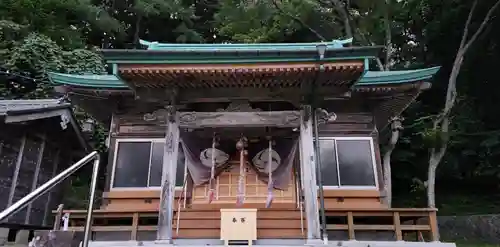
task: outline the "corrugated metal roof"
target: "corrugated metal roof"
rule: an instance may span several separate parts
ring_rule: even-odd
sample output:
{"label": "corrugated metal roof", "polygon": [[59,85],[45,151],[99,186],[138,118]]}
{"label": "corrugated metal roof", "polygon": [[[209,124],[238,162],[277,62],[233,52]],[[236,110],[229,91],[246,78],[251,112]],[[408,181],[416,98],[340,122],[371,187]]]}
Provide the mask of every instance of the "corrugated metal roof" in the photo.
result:
{"label": "corrugated metal roof", "polygon": [[68,109],[71,105],[65,102],[60,99],[41,99],[37,100],[0,100],[0,115],[7,115],[8,113],[23,112],[37,111],[50,110],[58,109],[68,107]]}
{"label": "corrugated metal roof", "polygon": [[[89,150],[89,146],[85,139],[83,138],[80,127],[73,115],[73,112],[70,103],[66,102],[62,99],[38,99],[34,100],[0,100],[0,117],[8,123],[14,123],[20,121],[27,121],[52,117],[57,116],[61,117],[62,121],[69,121],[63,124],[68,124],[72,126],[75,133],[82,147],[87,151]],[[25,115],[31,118],[18,118]]]}

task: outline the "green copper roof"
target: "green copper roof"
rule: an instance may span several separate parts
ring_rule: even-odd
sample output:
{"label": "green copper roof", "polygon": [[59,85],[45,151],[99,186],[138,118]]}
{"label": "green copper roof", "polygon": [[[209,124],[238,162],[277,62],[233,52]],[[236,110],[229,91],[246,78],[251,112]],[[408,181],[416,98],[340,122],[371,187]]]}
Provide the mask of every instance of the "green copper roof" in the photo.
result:
{"label": "green copper roof", "polygon": [[104,58],[108,63],[121,64],[201,64],[205,63],[218,64],[253,63],[278,62],[290,63],[295,62],[315,62],[319,60],[319,53],[320,47],[325,49],[323,62],[343,60],[359,60],[370,59],[378,56],[384,47],[380,46],[356,47],[343,47],[344,44],[352,43],[352,39],[346,40],[336,40],[329,42],[303,43],[270,43],[248,44],[173,44],[153,42],[141,40],[140,43],[146,46],[146,49],[105,49],[101,50]]}
{"label": "green copper roof", "polygon": [[[414,70],[394,71],[367,71],[357,84],[354,86],[384,85],[389,84],[408,83],[427,80],[431,79],[441,67],[433,67],[431,68]],[[62,85],[91,88],[127,89],[128,87],[121,79],[114,75],[78,75],[55,73],[48,73],[49,77],[52,83]]]}
{"label": "green copper roof", "polygon": [[440,67],[432,67],[430,68],[413,70],[393,71],[367,71],[356,85],[371,85],[390,84],[412,82],[421,81],[430,79],[439,71]]}
{"label": "green copper roof", "polygon": [[102,88],[115,88],[119,89],[124,88],[128,88],[124,82],[115,75],[77,75],[73,74],[53,73],[48,73],[49,79],[53,84],[68,85],[81,87]]}
{"label": "green copper roof", "polygon": [[353,39],[340,40],[334,40],[330,42],[299,43],[260,43],[228,44],[179,44],[167,43],[151,42],[143,40],[140,40],[140,44],[147,46],[147,50],[161,50],[176,51],[199,52],[236,51],[308,51],[317,51],[318,46],[325,46],[326,49],[335,49],[344,48],[343,44],[348,44],[352,43]]}

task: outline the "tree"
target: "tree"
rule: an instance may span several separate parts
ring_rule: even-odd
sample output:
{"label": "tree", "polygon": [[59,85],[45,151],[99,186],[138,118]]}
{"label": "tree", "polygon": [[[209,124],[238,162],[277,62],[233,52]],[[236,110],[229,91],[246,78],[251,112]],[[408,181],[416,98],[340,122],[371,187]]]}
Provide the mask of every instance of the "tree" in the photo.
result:
{"label": "tree", "polygon": [[390,124],[391,136],[388,144],[386,148],[387,149],[384,153],[382,161],[383,161],[383,176],[385,197],[384,198],[384,203],[389,206],[393,205],[392,204],[392,178],[391,157],[393,152],[400,137],[401,133],[403,129],[402,124],[403,119],[399,116],[390,118]]}
{"label": "tree", "polygon": [[147,0],[137,0],[132,8],[135,12],[136,18],[134,36],[134,44],[138,45],[141,32],[141,24],[144,18],[160,17],[164,18],[166,17],[172,21],[177,23],[177,26],[172,31],[177,34],[176,41],[180,43],[189,42],[202,42],[204,39],[191,29],[193,25],[192,19],[195,19],[193,6],[190,6],[182,1]]}
{"label": "tree", "polygon": [[430,148],[429,153],[428,179],[427,182],[427,193],[428,207],[435,208],[436,204],[435,199],[435,191],[436,169],[444,156],[448,147],[449,137],[450,118],[457,99],[457,79],[461,70],[465,56],[472,46],[488,25],[492,15],[500,4],[499,0],[492,6],[484,17],[478,29],[469,37],[470,26],[478,1],[479,0],[475,0],[472,5],[465,25],[461,41],[455,58],[450,76],[448,81],[444,108],[442,109],[441,113],[437,116],[433,122],[433,134],[436,139],[434,146]]}
{"label": "tree", "polygon": [[[0,50],[0,54],[4,54],[3,59],[4,63],[0,66],[11,73],[4,73],[3,79],[0,77],[4,90],[1,93],[3,98],[46,98],[54,95],[54,91],[47,78],[47,72],[86,73],[104,73],[104,65],[100,56],[89,50],[79,49],[66,51],[47,36],[35,33],[30,33],[25,37],[17,41],[5,40],[0,40],[0,47],[8,47],[9,52]],[[18,74],[24,76],[9,76],[9,74]]]}
{"label": "tree", "polygon": [[113,18],[102,8],[96,5],[92,4],[91,0],[69,0],[65,1],[59,0],[2,0],[0,3],[0,16],[4,19],[23,25],[30,31],[45,35],[57,43],[68,48],[83,48],[86,44],[86,38],[83,31],[87,29],[99,32],[105,32],[110,33],[122,31],[122,26],[120,22]]}

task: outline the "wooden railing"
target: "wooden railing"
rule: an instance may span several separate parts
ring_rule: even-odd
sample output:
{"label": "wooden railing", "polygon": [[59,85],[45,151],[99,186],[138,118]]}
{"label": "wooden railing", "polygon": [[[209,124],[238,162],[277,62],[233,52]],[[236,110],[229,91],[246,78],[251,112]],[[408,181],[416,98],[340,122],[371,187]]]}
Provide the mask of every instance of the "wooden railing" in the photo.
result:
{"label": "wooden railing", "polygon": [[[92,231],[102,236],[110,232],[119,232],[131,235],[129,240],[143,240],[140,235],[149,232],[153,232],[157,230],[158,211],[156,210],[100,209],[95,211],[94,220]],[[220,238],[220,233],[221,217],[219,208],[212,209],[186,209],[180,212],[174,211],[173,233],[174,238],[187,239],[205,238],[206,239],[216,239]],[[259,238],[266,239],[286,238],[291,239],[298,239],[303,238],[304,233],[302,232],[301,215],[299,209],[292,208],[280,208],[262,209],[257,212],[257,233]],[[85,217],[80,210],[68,210],[63,212],[70,214],[69,230],[77,231],[81,231]],[[179,231],[177,232],[177,225],[179,225]],[[178,214],[181,218],[177,221]]]}
{"label": "wooden railing", "polygon": [[408,240],[403,236],[406,233],[416,233],[417,241],[424,241],[422,232],[427,232],[429,236],[429,241],[439,241],[439,237],[436,214],[437,210],[433,209],[407,208],[390,208],[386,209],[376,208],[371,209],[345,209],[327,210],[325,213],[329,220],[337,219],[338,223],[329,223],[327,220],[327,229],[330,231],[347,231],[349,240],[356,240],[356,231],[386,231],[393,232],[396,241]]}
{"label": "wooden railing", "polygon": [[[347,234],[348,240],[362,240],[356,237],[356,233],[363,232],[377,232],[382,231],[394,233],[394,240],[399,241],[406,240],[415,241],[424,241],[423,233],[427,234],[429,241],[439,241],[436,216],[437,209],[392,208],[388,209],[384,208],[365,209],[338,209],[326,211],[328,231],[341,231]],[[95,210],[93,232],[130,232],[130,240],[137,240],[138,233],[156,231],[156,223],[151,224],[143,221],[148,219],[157,220],[157,210],[105,209]],[[305,238],[304,233],[301,233],[300,213],[292,209],[283,210],[275,209],[266,209],[258,212],[258,226],[264,228],[259,233],[261,238]],[[181,218],[184,223],[180,224],[181,231],[179,237],[174,233],[174,237],[187,238],[217,238],[219,233],[220,217],[218,210],[193,212],[189,210],[181,213]],[[82,231],[85,215],[82,210],[68,210],[64,212],[70,213],[70,230]],[[280,231],[268,231],[272,228],[284,228]],[[416,233],[411,236],[405,233]],[[177,224],[173,222],[174,230]],[[305,221],[302,226],[306,227]],[[283,224],[284,219],[287,223]],[[117,220],[121,222],[113,222]]]}

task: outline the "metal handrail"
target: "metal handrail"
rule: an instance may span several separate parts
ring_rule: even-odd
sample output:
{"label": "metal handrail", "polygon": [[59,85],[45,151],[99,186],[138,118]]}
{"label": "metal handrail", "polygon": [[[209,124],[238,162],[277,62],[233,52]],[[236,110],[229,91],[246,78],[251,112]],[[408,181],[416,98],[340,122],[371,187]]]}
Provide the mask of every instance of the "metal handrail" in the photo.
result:
{"label": "metal handrail", "polygon": [[89,204],[87,210],[87,215],[86,224],[84,230],[84,238],[82,247],[87,247],[90,239],[93,210],[93,205],[95,198],[95,193],[97,182],[100,159],[99,155],[97,151],[92,152],[48,181],[0,213],[0,222],[6,219],[25,207],[29,204],[61,182],[92,160],[94,160],[93,172],[92,175],[89,196]]}

